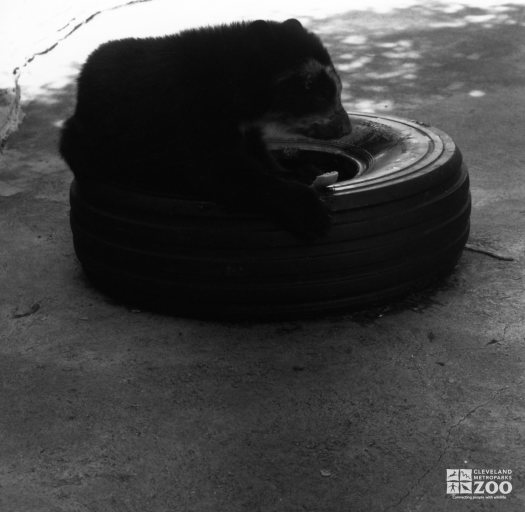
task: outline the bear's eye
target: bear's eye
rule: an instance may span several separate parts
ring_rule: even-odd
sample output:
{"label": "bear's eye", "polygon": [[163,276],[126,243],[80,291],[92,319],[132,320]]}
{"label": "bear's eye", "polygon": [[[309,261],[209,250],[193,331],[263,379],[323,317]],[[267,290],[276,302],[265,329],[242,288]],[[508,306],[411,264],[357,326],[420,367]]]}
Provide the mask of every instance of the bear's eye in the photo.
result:
{"label": "bear's eye", "polygon": [[324,71],[323,72],[308,76],[304,82],[304,88],[311,95],[321,100],[332,100],[337,91],[336,85],[331,77]]}
{"label": "bear's eye", "polygon": [[308,75],[303,83],[303,87],[306,91],[310,91],[312,89],[314,82],[314,77],[310,75]]}

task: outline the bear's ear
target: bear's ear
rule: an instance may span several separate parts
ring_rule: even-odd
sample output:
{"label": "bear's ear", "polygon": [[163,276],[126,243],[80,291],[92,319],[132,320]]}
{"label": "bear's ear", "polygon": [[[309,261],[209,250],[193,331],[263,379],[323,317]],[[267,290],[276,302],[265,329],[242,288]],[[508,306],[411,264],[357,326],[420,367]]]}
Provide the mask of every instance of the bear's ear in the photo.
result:
{"label": "bear's ear", "polygon": [[291,18],[281,23],[285,26],[291,29],[297,30],[301,29],[302,31],[303,27],[302,25],[297,19]]}
{"label": "bear's ear", "polygon": [[262,34],[269,33],[271,29],[267,21],[263,20],[255,20],[249,24],[249,29],[254,31],[254,32]]}

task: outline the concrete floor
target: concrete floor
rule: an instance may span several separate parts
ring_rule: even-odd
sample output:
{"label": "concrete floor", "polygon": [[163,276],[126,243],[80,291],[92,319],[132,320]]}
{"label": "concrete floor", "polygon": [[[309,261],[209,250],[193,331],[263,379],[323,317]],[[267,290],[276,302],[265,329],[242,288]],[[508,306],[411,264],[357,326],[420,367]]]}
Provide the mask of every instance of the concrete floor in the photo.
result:
{"label": "concrete floor", "polygon": [[[441,128],[454,137],[470,167],[473,198],[471,247],[487,250],[493,255],[467,250],[455,273],[439,286],[385,307],[308,321],[232,324],[205,322],[128,310],[89,287],[74,256],[68,222],[68,185],[72,177],[56,153],[58,126],[74,105],[74,76],[84,48],[110,36],[111,16],[123,20],[165,15],[152,2],[104,13],[26,67],[21,78],[25,117],[0,158],[0,377],[0,510],[8,512],[255,511],[524,511],[525,503],[524,399],[525,317],[524,257],[525,179],[525,6],[516,3],[479,8],[423,3],[382,13],[371,10],[338,12],[305,20],[328,42],[344,81],[351,86],[345,99],[349,108],[421,119]],[[446,494],[446,468],[512,469],[514,490],[503,500],[458,501]]]}

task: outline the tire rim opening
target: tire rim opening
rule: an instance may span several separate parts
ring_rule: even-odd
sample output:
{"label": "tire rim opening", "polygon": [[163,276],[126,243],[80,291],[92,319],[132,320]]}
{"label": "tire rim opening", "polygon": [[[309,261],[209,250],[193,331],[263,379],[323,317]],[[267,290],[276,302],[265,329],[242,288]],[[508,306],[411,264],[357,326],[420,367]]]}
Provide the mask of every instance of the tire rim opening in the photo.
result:
{"label": "tire rim opening", "polygon": [[284,168],[291,178],[296,178],[301,181],[313,180],[315,176],[335,171],[339,173],[337,182],[348,181],[360,176],[372,168],[374,159],[368,151],[353,145],[342,145],[328,141],[322,143],[302,140],[304,141],[271,141],[270,146],[271,153]]}

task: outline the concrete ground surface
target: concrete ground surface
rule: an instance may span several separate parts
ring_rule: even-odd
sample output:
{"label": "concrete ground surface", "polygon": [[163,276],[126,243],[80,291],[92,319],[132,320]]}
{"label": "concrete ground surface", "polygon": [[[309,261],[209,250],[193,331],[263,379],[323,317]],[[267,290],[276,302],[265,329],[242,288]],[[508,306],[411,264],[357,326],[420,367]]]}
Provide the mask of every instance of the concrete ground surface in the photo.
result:
{"label": "concrete ground surface", "polygon": [[[525,334],[524,239],[525,200],[525,7],[522,3],[480,2],[459,3],[399,2],[346,6],[327,3],[325,9],[281,5],[207,10],[199,4],[186,17],[173,11],[174,2],[150,1],[103,12],[26,65],[20,75],[24,119],[0,155],[0,412],[0,512],[324,511],[521,511],[525,510],[524,383]],[[462,150],[470,170],[473,200],[471,250],[465,252],[455,272],[439,285],[387,306],[310,320],[269,323],[218,323],[157,315],[129,309],[108,299],[86,283],[74,254],[68,222],[68,187],[72,177],[56,151],[60,123],[74,108],[74,77],[87,52],[105,39],[191,24],[211,13],[216,17],[266,16],[280,19],[294,12],[328,44],[345,84],[345,103],[349,109],[396,115],[429,122],[450,134]],[[446,495],[446,468],[512,469],[512,492],[462,500]]]}

